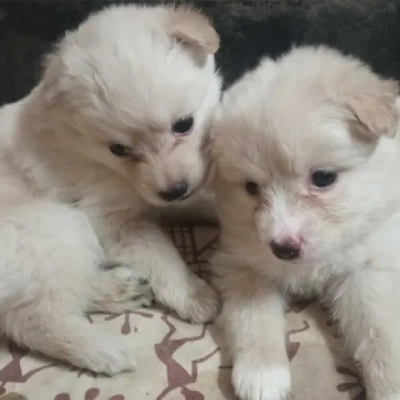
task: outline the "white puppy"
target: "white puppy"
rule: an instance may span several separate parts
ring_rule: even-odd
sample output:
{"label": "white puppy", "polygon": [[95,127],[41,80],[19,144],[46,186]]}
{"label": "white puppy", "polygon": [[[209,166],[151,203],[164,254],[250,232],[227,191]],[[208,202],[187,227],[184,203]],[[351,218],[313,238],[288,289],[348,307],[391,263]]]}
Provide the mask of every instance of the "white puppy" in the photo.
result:
{"label": "white puppy", "polygon": [[152,220],[156,208],[193,194],[201,185],[208,168],[207,152],[210,121],[220,94],[220,80],[215,71],[214,57],[220,39],[204,15],[186,8],[130,6],[110,7],[93,15],[75,31],[66,34],[48,60],[43,80],[27,97],[0,110],[0,322],[4,334],[26,347],[94,371],[112,374],[135,366],[128,342],[86,322],[84,311],[119,312],[128,311],[151,302],[153,290],[158,301],[175,310],[182,317],[200,323],[215,317],[218,309],[218,297],[210,286],[190,272],[172,244]]}
{"label": "white puppy", "polygon": [[395,137],[398,120],[396,101],[398,86],[394,81],[380,78],[361,62],[324,47],[305,47],[293,50],[276,61],[267,58],[253,71],[247,74],[226,93],[214,130],[216,167],[215,187],[222,227],[221,249],[216,255],[213,263],[219,277],[216,281],[223,294],[224,307],[221,319],[229,338],[234,360],[233,383],[239,398],[247,400],[283,400],[290,391],[291,381],[285,347],[284,297],[291,295],[317,295],[330,305],[334,317],[338,319],[349,349],[362,367],[369,398],[373,400],[400,400],[400,252],[400,184],[395,176],[400,170],[400,136]]}

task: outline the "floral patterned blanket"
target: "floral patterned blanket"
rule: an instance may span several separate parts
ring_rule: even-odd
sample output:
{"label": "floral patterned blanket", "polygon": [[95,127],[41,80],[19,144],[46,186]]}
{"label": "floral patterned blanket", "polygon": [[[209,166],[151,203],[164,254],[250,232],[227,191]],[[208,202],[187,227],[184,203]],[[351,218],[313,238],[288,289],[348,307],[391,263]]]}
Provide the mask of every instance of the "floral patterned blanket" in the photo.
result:
{"label": "floral patterned blanket", "polygon": [[[191,325],[181,321],[172,314],[160,309],[143,309],[136,312],[117,315],[93,315],[89,317],[90,323],[101,324],[117,334],[130,336],[137,345],[138,371],[110,378],[96,375],[44,359],[3,340],[0,346],[0,400],[219,400],[235,400],[230,383],[231,363],[226,351],[226,346],[220,334],[213,325],[203,326]],[[293,387],[291,400],[366,400],[365,393],[354,365],[346,356],[342,348],[342,341],[336,331],[334,322],[329,319],[328,313],[312,303],[301,303],[292,306],[288,312],[287,353],[291,362]],[[197,226],[193,227],[172,227],[169,231],[176,244],[191,267],[203,277],[207,276],[207,262],[216,242],[218,232],[214,227]]]}

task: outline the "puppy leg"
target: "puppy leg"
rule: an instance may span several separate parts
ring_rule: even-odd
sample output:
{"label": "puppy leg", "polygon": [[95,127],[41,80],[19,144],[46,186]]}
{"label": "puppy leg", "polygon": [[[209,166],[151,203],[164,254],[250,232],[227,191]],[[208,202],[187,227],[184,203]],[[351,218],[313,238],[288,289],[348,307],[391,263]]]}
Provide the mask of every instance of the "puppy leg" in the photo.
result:
{"label": "puppy leg", "polygon": [[93,292],[87,312],[98,312],[121,313],[127,311],[131,311],[143,307],[148,307],[152,305],[154,301],[154,294],[148,280],[135,276],[132,268],[120,266],[108,266],[107,268],[99,270],[96,284],[94,285]]}
{"label": "puppy leg", "polygon": [[356,360],[360,363],[364,376],[369,400],[400,400],[400,322],[399,318],[400,300],[399,288],[400,282],[400,272],[391,270],[374,270],[370,269],[352,273],[346,280],[336,287],[332,295],[334,300],[333,305],[334,316],[338,319],[348,345],[350,349],[355,355]]}
{"label": "puppy leg", "polygon": [[291,378],[285,344],[285,328],[284,301],[278,290],[272,283],[249,268],[239,267],[220,253],[213,260],[213,270],[216,274],[215,283],[221,291],[223,299],[223,311],[218,320],[225,330],[232,353],[233,363],[232,382],[237,396],[242,400],[284,400],[291,389]]}
{"label": "puppy leg", "polygon": [[7,327],[5,331],[6,335],[22,346],[49,356],[55,359],[64,361],[81,368],[108,375],[113,375],[125,371],[135,370],[135,366],[132,341],[124,337],[110,333],[98,326],[91,324],[81,315],[74,315],[69,312],[64,314],[60,309],[53,309],[47,305],[47,310],[39,310],[46,305],[36,304],[34,308],[26,308],[20,312],[13,309],[3,322]]}
{"label": "puppy leg", "polygon": [[134,269],[135,273],[149,280],[157,300],[162,304],[176,311],[180,317],[198,323],[205,323],[215,318],[219,309],[219,299],[215,291],[203,280],[197,277],[187,266],[173,244],[157,225],[144,221],[134,221],[132,225],[120,224],[124,228],[112,241],[110,237],[105,242],[105,247],[108,257],[117,263]]}
{"label": "puppy leg", "polygon": [[84,215],[68,207],[50,202],[33,200],[22,205],[0,209],[0,326],[5,335],[27,348],[96,372],[111,374],[135,368],[131,348],[132,344],[125,338],[109,333],[100,327],[90,324],[83,315],[89,300],[93,284],[96,280],[99,266],[103,258],[103,251],[99,244],[92,228]]}

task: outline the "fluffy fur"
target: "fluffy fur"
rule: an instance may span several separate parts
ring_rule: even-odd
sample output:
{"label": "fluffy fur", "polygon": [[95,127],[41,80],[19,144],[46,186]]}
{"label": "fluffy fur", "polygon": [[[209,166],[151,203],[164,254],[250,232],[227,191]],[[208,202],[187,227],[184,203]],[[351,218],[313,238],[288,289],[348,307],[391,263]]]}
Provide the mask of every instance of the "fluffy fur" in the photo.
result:
{"label": "fluffy fur", "polygon": [[[219,45],[218,36],[205,16],[189,9],[162,6],[144,7],[131,5],[109,8],[92,15],[75,31],[67,33],[49,57],[42,81],[27,97],[16,103],[4,106],[0,111],[0,326],[6,335],[24,346],[93,371],[111,374],[134,368],[132,344],[87,322],[83,314],[88,311],[117,312],[129,311],[152,302],[153,291],[159,302],[175,310],[183,318],[199,323],[212,319],[218,310],[218,297],[208,285],[190,272],[174,247],[153,220],[157,208],[168,204],[158,195],[184,179],[187,184],[186,196],[196,193],[209,169],[207,156],[209,125],[220,94],[220,80],[215,71],[214,55]],[[177,120],[190,116],[194,118],[193,126],[184,136],[171,128]],[[112,144],[122,145],[125,153],[118,157],[109,150]]]}
{"label": "fluffy fur", "polygon": [[[277,60],[265,58],[256,69],[248,73],[226,93],[214,128],[216,169],[214,184],[222,227],[221,247],[212,262],[218,277],[215,281],[222,293],[224,305],[220,321],[226,329],[233,355],[233,384],[239,397],[244,400],[283,400],[288,395],[291,385],[289,365],[285,349],[285,301],[287,296],[317,296],[328,305],[343,331],[347,346],[361,366],[370,400],[400,399],[400,322],[398,315],[400,304],[400,255],[397,247],[400,241],[400,187],[396,175],[400,169],[400,136],[395,134],[398,128],[397,82],[377,76],[362,62],[325,47],[296,48]],[[336,180],[322,188],[314,179],[316,170],[337,174]],[[298,253],[278,254],[277,246],[295,249]]]}

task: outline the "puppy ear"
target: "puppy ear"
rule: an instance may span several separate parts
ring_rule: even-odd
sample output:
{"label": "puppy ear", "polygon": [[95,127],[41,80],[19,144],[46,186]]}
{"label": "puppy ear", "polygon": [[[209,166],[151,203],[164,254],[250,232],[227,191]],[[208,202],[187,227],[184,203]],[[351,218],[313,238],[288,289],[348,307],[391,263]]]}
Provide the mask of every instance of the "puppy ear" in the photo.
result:
{"label": "puppy ear", "polygon": [[46,56],[44,60],[44,70],[40,86],[42,97],[44,104],[50,108],[58,106],[62,103],[66,104],[68,98],[70,93],[78,94],[75,88],[78,79],[84,80],[90,71],[87,67],[85,61],[85,52],[79,46],[74,43],[74,36],[67,33],[65,37],[55,46],[53,52]]}
{"label": "puppy ear", "polygon": [[214,54],[218,51],[220,43],[219,36],[212,25],[210,21],[206,16],[199,12],[188,8],[175,8],[172,12],[168,30],[169,36],[183,44],[190,50],[197,62],[204,64],[207,55]]}
{"label": "puppy ear", "polygon": [[68,63],[75,62],[79,62],[81,54],[77,53],[78,47],[74,45],[70,45],[69,37],[70,33],[68,31],[64,37],[53,47],[53,51],[43,58],[43,73],[40,88],[44,104],[50,108],[57,106],[63,101],[70,85],[73,80],[68,72]]}
{"label": "puppy ear", "polygon": [[42,79],[41,86],[42,97],[45,105],[51,107],[56,105],[62,96],[62,91],[60,86],[60,82],[63,76],[63,69],[64,67],[61,59],[56,52],[55,53],[48,55],[45,59],[44,71]]}
{"label": "puppy ear", "polygon": [[396,133],[399,116],[398,110],[396,106],[396,99],[399,93],[399,88],[398,83],[392,80],[382,79],[369,71],[367,79],[363,80],[361,87],[351,89],[345,93],[344,98],[345,105],[351,112],[353,117],[350,121],[350,127],[353,133],[365,139],[373,140],[383,135],[390,137],[394,137]]}

